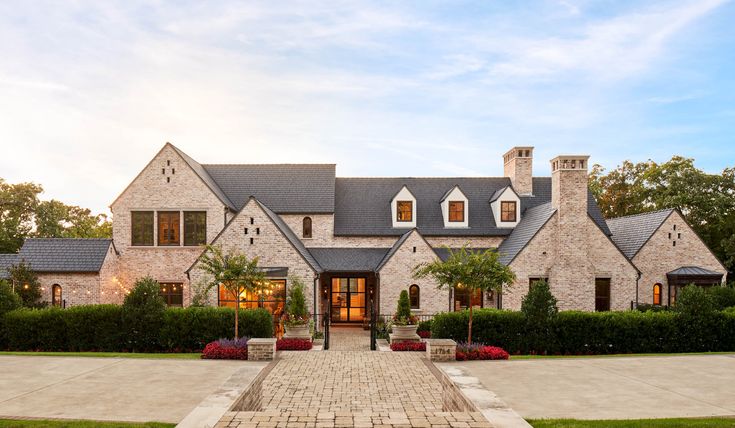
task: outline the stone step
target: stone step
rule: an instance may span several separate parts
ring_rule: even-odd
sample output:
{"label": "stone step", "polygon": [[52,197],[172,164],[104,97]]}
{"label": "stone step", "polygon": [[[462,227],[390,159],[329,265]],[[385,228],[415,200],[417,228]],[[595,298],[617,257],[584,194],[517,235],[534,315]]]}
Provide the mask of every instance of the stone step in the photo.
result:
{"label": "stone step", "polygon": [[383,412],[361,411],[356,412],[344,411],[329,412],[307,411],[296,411],[277,409],[271,409],[263,411],[247,412],[227,412],[214,428],[234,427],[238,428],[253,427],[299,427],[303,428],[312,427],[359,427],[367,428],[371,427],[440,428],[451,428],[460,427],[467,428],[494,427],[480,412],[446,412],[442,411],[412,412]]}

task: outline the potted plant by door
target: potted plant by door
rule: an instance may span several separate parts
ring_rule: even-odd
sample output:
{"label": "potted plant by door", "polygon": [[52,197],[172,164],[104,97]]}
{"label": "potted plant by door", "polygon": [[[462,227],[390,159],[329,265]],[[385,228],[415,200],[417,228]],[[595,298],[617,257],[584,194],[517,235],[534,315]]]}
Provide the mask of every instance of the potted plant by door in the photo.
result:
{"label": "potted plant by door", "polygon": [[390,342],[413,341],[420,341],[420,336],[418,336],[417,331],[418,326],[417,319],[411,312],[408,292],[404,289],[400,294],[398,302],[396,314],[394,315],[392,323],[392,333],[390,336]]}
{"label": "potted plant by door", "polygon": [[311,339],[311,335],[309,327],[309,322],[310,316],[306,306],[303,282],[297,278],[292,278],[287,298],[285,311],[282,319],[285,329],[284,338],[294,338]]}

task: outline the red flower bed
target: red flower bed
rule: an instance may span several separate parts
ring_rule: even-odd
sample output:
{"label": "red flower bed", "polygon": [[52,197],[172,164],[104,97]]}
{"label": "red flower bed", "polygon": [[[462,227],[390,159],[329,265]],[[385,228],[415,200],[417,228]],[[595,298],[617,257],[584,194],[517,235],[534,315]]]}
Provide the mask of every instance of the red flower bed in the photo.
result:
{"label": "red flower bed", "polygon": [[202,356],[203,359],[217,359],[240,360],[247,360],[247,347],[224,346],[216,341],[206,345],[203,351]]}
{"label": "red flower bed", "polygon": [[390,344],[391,351],[426,351],[426,342],[394,342]]}
{"label": "red flower bed", "polygon": [[426,339],[431,338],[431,332],[428,330],[424,330],[426,331],[417,331],[417,334],[422,338]]}
{"label": "red flower bed", "polygon": [[456,360],[460,361],[469,360],[505,360],[509,359],[509,354],[504,349],[497,347],[478,344],[466,345],[468,344],[458,344],[456,352]]}
{"label": "red flower bed", "polygon": [[284,338],[277,340],[276,344],[277,350],[290,350],[301,351],[308,350],[312,349],[312,342],[307,339]]}

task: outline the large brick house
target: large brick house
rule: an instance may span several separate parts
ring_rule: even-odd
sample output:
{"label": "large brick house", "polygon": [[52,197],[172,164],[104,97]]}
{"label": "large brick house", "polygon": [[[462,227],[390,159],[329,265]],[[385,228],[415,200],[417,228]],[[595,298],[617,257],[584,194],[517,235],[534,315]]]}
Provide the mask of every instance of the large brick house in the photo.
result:
{"label": "large brick house", "polygon": [[[290,280],[298,276],[305,284],[311,310],[329,314],[333,322],[360,322],[367,316],[370,300],[381,314],[391,314],[401,290],[409,290],[413,310],[424,314],[463,309],[470,305],[516,309],[534,281],[547,279],[562,309],[597,310],[623,310],[639,303],[672,304],[678,288],[692,282],[703,285],[722,284],[726,270],[675,209],[605,220],[588,189],[588,156],[559,156],[551,160],[551,177],[532,176],[533,147],[516,147],[504,154],[504,177],[465,178],[336,178],[334,164],[200,164],[168,142],[112,203],[113,240],[28,239],[19,254],[0,256],[0,264],[8,265],[24,259],[39,273],[46,298],[55,304],[119,303],[138,277],[150,275],[162,284],[162,293],[169,304],[187,306],[206,279],[197,265],[204,244],[210,243],[255,257],[271,279],[271,289],[261,295],[244,295],[243,307],[261,306],[279,312]],[[439,291],[433,281],[412,279],[411,271],[417,264],[447,257],[448,249],[466,245],[474,249],[497,249],[503,262],[515,271],[517,280],[504,294],[471,295],[461,289]],[[233,296],[214,288],[205,298],[212,305],[234,306]]]}

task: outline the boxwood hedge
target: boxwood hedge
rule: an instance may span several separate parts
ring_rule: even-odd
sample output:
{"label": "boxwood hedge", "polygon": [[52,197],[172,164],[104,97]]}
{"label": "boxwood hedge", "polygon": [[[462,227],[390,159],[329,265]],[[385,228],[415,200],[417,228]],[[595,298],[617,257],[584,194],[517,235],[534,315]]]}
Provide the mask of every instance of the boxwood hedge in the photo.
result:
{"label": "boxwood hedge", "polygon": [[[63,309],[56,308],[38,309],[21,309],[8,312],[1,317],[0,349],[16,351],[96,351],[119,352],[132,351],[127,344],[136,342],[127,336],[131,330],[124,325],[121,305],[87,305]],[[220,338],[230,338],[234,336],[234,310],[230,308],[210,307],[192,307],[188,308],[169,308],[165,311],[156,346],[150,351],[167,352],[192,352],[202,350],[207,343]],[[246,337],[273,337],[273,322],[270,313],[264,309],[240,310],[239,321],[240,335]]]}
{"label": "boxwood hedge", "polygon": [[[544,329],[529,323],[522,312],[487,309],[473,311],[473,341],[504,348],[512,354],[555,354],[562,355],[575,354],[668,353],[718,351],[735,351],[735,311],[714,312],[703,316],[694,316],[673,312],[644,312],[634,311],[612,312],[591,312],[565,311],[550,319]],[[434,318],[431,331],[434,338],[449,338],[459,341],[467,341],[468,312],[440,313]]]}

